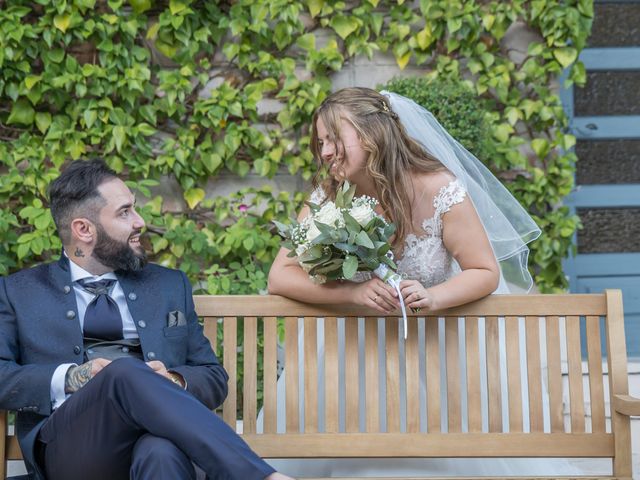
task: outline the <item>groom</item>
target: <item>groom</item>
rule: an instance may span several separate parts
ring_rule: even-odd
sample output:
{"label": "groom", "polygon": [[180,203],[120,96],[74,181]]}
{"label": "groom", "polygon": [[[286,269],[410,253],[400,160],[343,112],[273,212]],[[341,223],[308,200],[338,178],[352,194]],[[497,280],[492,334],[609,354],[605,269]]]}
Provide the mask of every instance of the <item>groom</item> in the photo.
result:
{"label": "groom", "polygon": [[264,462],[212,411],[226,398],[228,377],[203,334],[193,306],[191,288],[183,272],[148,264],[139,237],[146,224],[135,209],[135,198],[122,180],[100,160],[73,162],[50,186],[50,209],[65,250],[58,262],[23,270],[0,280],[0,408],[17,411],[17,433],[30,478],[42,480],[195,479],[194,462],[211,478],[270,480],[287,479]]}

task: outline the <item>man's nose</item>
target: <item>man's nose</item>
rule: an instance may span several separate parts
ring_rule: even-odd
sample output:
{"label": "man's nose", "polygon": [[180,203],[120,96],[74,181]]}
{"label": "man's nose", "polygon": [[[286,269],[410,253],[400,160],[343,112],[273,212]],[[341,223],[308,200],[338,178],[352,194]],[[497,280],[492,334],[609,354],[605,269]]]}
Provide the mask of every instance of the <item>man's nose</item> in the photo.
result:
{"label": "man's nose", "polygon": [[146,224],[144,220],[139,214],[137,210],[133,210],[134,216],[134,220],[133,224],[134,228],[139,229],[140,229],[144,228]]}

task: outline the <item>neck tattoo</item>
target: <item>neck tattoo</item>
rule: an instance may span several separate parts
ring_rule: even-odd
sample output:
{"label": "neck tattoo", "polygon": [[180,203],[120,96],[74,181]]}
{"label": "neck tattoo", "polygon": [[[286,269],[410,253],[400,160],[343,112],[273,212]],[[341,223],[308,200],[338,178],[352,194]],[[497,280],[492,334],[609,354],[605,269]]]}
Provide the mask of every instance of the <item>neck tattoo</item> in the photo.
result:
{"label": "neck tattoo", "polygon": [[77,247],[74,253],[74,256],[77,257],[85,257],[85,255],[82,250],[78,247]]}

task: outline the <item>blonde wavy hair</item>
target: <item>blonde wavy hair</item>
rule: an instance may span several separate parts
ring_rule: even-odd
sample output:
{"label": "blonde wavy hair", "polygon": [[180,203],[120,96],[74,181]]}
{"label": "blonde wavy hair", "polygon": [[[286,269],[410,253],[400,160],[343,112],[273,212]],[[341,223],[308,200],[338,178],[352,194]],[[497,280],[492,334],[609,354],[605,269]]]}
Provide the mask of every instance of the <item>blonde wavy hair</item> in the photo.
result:
{"label": "blonde wavy hair", "polygon": [[314,114],[311,130],[311,151],[320,168],[313,180],[314,187],[320,186],[325,192],[327,200],[333,200],[338,189],[345,180],[331,177],[320,179],[323,164],[317,130],[317,120],[321,119],[328,132],[329,140],[334,143],[338,163],[343,159],[345,149],[340,136],[340,127],[343,120],[349,122],[357,131],[361,146],[368,155],[366,170],[373,180],[377,197],[385,215],[397,228],[392,247],[397,251],[403,244],[412,227],[412,209],[411,202],[414,195],[411,177],[417,173],[423,173],[439,171],[444,169],[443,165],[435,158],[429,154],[415,141],[409,137],[390,105],[387,97],[370,88],[355,87],[342,89],[327,97]]}

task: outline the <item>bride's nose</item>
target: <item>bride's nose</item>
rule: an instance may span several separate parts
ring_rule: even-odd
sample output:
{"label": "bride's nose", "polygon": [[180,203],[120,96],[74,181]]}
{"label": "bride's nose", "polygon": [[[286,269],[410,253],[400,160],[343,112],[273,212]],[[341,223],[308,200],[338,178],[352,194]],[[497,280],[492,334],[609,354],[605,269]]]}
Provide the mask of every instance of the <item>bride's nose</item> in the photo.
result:
{"label": "bride's nose", "polygon": [[328,161],[332,159],[335,153],[335,146],[332,142],[327,142],[322,144],[321,151],[321,156],[324,161]]}

